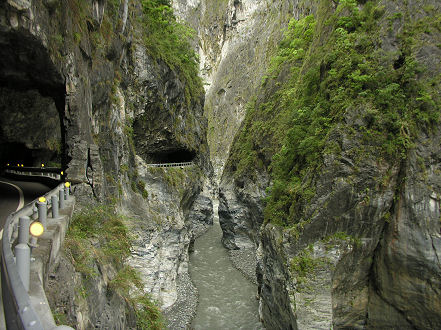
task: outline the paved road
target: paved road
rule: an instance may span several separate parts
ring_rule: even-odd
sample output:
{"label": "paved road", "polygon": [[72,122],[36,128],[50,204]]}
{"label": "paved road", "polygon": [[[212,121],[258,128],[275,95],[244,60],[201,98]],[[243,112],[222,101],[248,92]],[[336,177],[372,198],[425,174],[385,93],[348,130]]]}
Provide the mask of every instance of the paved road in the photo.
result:
{"label": "paved road", "polygon": [[[16,181],[0,177],[0,235],[3,231],[3,227],[7,217],[10,213],[17,210],[38,197],[43,195],[50,190],[50,188],[40,183]],[[2,300],[0,294],[0,329],[5,329],[4,317]],[[0,245],[0,253],[1,251],[1,243]],[[0,243],[1,241],[1,235],[0,237]],[[1,291],[1,284],[0,289]]]}

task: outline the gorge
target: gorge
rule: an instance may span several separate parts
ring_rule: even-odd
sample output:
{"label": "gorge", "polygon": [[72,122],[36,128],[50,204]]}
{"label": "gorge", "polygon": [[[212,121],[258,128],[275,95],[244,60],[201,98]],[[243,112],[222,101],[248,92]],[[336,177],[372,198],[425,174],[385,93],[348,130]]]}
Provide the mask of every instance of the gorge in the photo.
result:
{"label": "gorge", "polygon": [[[62,167],[79,203],[59,265],[45,285],[50,304],[58,322],[82,329],[164,328],[179,329],[191,327],[198,301],[197,281],[191,270],[198,237],[202,240],[218,212],[223,244],[236,268],[257,284],[256,314],[266,329],[441,329],[441,158],[440,154],[441,56],[441,3],[436,0],[172,0],[8,0],[0,4],[0,157],[2,162],[19,162],[31,167],[47,161]],[[189,163],[185,166],[159,167],[171,163]]]}

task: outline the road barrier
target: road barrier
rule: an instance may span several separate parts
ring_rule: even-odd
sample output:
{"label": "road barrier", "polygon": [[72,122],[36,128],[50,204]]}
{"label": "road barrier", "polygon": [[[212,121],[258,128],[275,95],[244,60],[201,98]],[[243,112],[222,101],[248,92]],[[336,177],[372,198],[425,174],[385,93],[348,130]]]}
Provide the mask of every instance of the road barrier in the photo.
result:
{"label": "road barrier", "polygon": [[[74,197],[70,196],[70,185],[64,182],[38,199],[33,201],[17,211],[9,215],[4,226],[2,238],[2,262],[1,267],[2,295],[7,329],[44,330],[42,329],[73,329],[67,326],[56,326],[45,295],[43,287],[44,277],[47,276],[46,266],[51,264],[57,258],[75,201]],[[39,236],[51,226],[60,226],[60,229],[45,233],[45,240],[50,242],[49,257],[46,250],[39,253],[37,242]],[[50,210],[52,217],[47,216]],[[40,256],[33,258],[36,254]]]}
{"label": "road barrier", "polygon": [[165,163],[151,164],[147,164],[148,167],[184,167],[194,165],[194,163],[192,162],[182,162],[180,163]]}
{"label": "road barrier", "polygon": [[48,177],[55,180],[61,180],[63,172],[59,168],[51,167],[35,167],[9,166],[4,168],[4,172],[10,174],[29,177]]}

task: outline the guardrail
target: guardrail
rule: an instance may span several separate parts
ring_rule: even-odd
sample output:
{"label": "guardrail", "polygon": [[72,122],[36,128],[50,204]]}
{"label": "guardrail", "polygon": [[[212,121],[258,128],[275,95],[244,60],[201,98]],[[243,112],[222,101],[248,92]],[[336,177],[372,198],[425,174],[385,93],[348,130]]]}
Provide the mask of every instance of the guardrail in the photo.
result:
{"label": "guardrail", "polygon": [[[2,295],[7,329],[41,330],[46,329],[73,329],[66,326],[56,326],[44,293],[42,279],[30,282],[32,276],[31,271],[31,251],[37,247],[38,236],[43,232],[36,232],[32,227],[45,230],[57,219],[65,220],[66,216],[61,219],[59,212],[74,201],[70,196],[70,185],[62,183],[39,199],[33,201],[18,211],[9,215],[4,226],[2,238],[2,262],[1,267]],[[51,211],[52,219],[47,218],[48,210]],[[11,248],[14,247],[14,254]],[[30,224],[33,219],[34,223]]]}
{"label": "guardrail", "polygon": [[7,166],[4,170],[5,173],[13,174],[18,175],[34,177],[48,177],[57,180],[62,180],[63,171],[61,169],[52,167],[35,167],[13,166]]}
{"label": "guardrail", "polygon": [[180,163],[171,163],[153,164],[147,164],[148,167],[182,167],[194,165],[194,163],[192,162],[182,162]]}

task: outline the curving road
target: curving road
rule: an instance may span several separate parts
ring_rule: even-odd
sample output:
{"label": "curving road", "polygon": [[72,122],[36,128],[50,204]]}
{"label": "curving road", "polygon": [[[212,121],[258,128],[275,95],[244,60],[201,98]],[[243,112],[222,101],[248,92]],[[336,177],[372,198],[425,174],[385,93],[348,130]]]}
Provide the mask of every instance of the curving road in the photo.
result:
{"label": "curving road", "polygon": [[[32,182],[16,181],[0,177],[0,243],[1,241],[1,236],[6,219],[9,214],[19,209],[28,203],[41,196],[50,190],[50,188],[42,183]],[[3,306],[0,294],[0,329],[5,329]],[[0,253],[1,251],[1,243],[0,245]],[[1,291],[1,284],[0,289]]]}
{"label": "curving road", "polygon": [[51,189],[47,186],[40,183],[34,182],[16,181],[0,177],[0,230],[2,230],[7,217],[10,213],[15,211],[24,205],[41,196]]}

